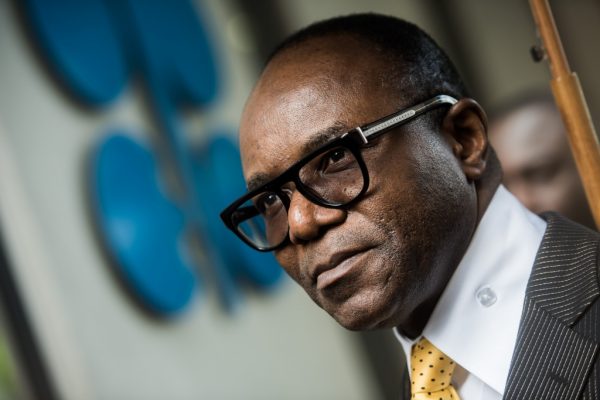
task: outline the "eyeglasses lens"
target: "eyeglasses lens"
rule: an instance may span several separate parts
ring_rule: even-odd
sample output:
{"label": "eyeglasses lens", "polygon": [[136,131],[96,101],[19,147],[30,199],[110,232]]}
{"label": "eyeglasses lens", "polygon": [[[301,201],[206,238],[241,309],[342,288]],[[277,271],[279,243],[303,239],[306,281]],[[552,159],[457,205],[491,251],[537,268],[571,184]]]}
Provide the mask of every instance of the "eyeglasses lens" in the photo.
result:
{"label": "eyeglasses lens", "polygon": [[324,205],[335,206],[342,206],[354,200],[360,193],[364,185],[364,177],[358,162],[354,154],[349,149],[342,147],[337,147],[326,152],[316,157],[302,167],[299,173],[300,180],[304,187],[314,196],[321,200]]}
{"label": "eyeglasses lens", "polygon": [[[342,206],[351,202],[358,196],[364,187],[365,181],[360,165],[352,151],[344,147],[336,147],[318,155],[303,166],[299,171],[299,180],[303,190],[312,196],[312,201],[318,204],[328,206]],[[233,214],[232,218],[239,232],[249,241],[261,249],[269,249],[277,246],[286,240],[289,230],[287,209],[281,197],[285,193],[266,191],[258,194],[239,207]]]}

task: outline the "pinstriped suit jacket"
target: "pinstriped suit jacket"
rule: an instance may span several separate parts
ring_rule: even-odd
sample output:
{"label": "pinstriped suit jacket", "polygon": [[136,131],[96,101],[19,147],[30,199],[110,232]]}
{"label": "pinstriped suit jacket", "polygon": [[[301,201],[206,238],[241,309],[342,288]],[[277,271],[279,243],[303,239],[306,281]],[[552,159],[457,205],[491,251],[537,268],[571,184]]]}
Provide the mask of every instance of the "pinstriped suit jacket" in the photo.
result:
{"label": "pinstriped suit jacket", "polygon": [[527,288],[518,336],[504,396],[505,400],[586,399],[600,399],[600,360],[598,356],[600,340],[600,288],[598,275],[599,265],[600,234],[582,227],[554,213],[543,214],[548,225],[538,252]]}
{"label": "pinstriped suit jacket", "polygon": [[[504,400],[600,400],[600,297],[599,271],[600,267],[600,234],[587,229],[555,213],[546,213],[542,215],[548,225],[536,257],[531,276],[528,283],[516,346],[514,351],[504,396]],[[410,384],[406,370],[403,381],[403,399],[410,399]]]}

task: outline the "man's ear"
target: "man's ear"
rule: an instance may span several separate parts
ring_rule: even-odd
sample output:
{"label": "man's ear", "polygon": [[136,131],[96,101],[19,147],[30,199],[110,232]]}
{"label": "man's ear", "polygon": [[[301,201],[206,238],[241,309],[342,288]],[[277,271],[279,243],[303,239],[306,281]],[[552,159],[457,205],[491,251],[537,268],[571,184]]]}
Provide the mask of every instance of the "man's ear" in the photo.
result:
{"label": "man's ear", "polygon": [[481,107],[475,100],[468,98],[463,98],[451,107],[445,116],[442,125],[443,131],[450,143],[454,154],[458,159],[467,178],[472,181],[478,180],[483,174],[485,170],[488,147],[487,128],[487,117],[484,111]]}

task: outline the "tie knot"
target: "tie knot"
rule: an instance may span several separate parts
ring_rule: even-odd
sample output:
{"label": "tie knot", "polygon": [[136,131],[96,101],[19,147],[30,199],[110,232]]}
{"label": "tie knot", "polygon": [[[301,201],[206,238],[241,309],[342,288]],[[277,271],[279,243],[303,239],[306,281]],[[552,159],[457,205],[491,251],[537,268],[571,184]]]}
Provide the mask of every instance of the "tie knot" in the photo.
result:
{"label": "tie knot", "polygon": [[454,361],[447,356],[433,345],[426,338],[422,338],[419,342],[414,345],[412,349],[411,360],[411,390],[413,399],[422,400],[430,399],[441,400],[458,400],[458,396],[451,384],[452,375],[454,371],[455,365]]}

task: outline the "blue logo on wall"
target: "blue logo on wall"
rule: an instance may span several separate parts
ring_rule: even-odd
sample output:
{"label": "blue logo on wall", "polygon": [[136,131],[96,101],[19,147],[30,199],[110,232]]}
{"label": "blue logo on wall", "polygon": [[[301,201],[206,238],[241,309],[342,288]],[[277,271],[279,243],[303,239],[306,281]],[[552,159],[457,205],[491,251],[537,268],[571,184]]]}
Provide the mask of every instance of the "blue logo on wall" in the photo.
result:
{"label": "blue logo on wall", "polygon": [[[181,117],[183,109],[200,109],[218,101],[220,75],[209,37],[203,26],[199,10],[186,0],[26,0],[25,7],[32,29],[53,71],[79,101],[99,109],[116,101],[133,76],[142,81],[165,147],[151,146],[125,129],[112,128],[105,132],[93,151],[91,170],[89,177],[94,212],[105,245],[108,249],[120,274],[136,297],[150,310],[165,316],[182,311],[201,288],[200,270],[214,278],[225,307],[230,311],[240,299],[240,282],[246,281],[263,290],[273,287],[282,274],[271,255],[252,251],[240,242],[222,226],[217,214],[229,201],[245,190],[237,146],[230,141],[231,132],[209,132],[210,141],[200,148],[192,147]],[[165,168],[160,168],[166,158],[173,163],[181,190],[168,192]],[[191,254],[199,249],[205,261],[201,263]],[[158,155],[158,148],[167,148]]]}

